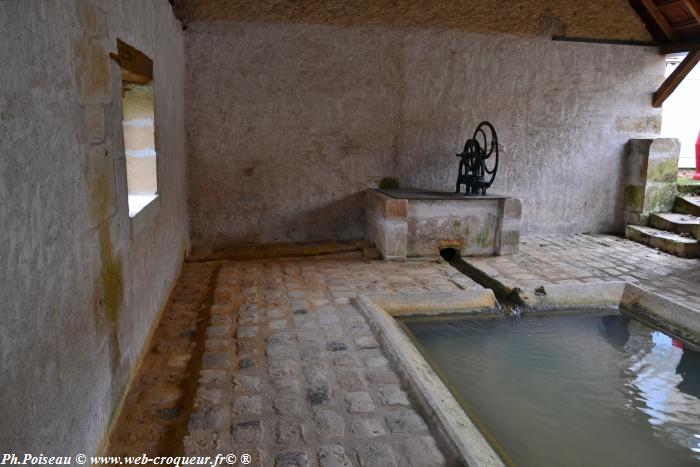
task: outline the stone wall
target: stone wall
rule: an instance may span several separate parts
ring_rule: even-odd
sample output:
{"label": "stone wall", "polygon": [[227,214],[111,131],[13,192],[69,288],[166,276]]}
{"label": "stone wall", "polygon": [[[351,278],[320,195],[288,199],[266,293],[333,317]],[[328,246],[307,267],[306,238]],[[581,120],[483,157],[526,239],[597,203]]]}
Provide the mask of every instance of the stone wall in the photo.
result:
{"label": "stone wall", "polygon": [[[117,410],[123,392],[158,315],[178,275],[188,243],[188,220],[186,215],[184,129],[184,52],[181,28],[166,0],[14,0],[0,2],[0,90],[0,300],[0,414],[0,442],[3,452],[66,455],[95,452]],[[117,36],[154,59],[159,189],[160,197],[144,217],[129,218],[121,107],[121,83],[119,66],[108,58],[108,52],[116,52]]]}
{"label": "stone wall", "polygon": [[626,154],[626,184],[624,210],[626,223],[644,226],[649,224],[649,214],[672,211],[677,193],[677,184],[680,144],[677,139],[669,138],[657,138],[655,139],[633,139],[628,142]]}
{"label": "stone wall", "polygon": [[524,38],[467,33],[451,30],[403,29],[380,27],[340,27],[270,23],[191,23],[186,33],[189,196],[194,246],[216,248],[239,243],[362,238],[363,192],[384,177],[399,177],[403,188],[454,189],[458,153],[481,119],[495,123],[502,147],[501,167],[492,192],[518,197],[523,202],[522,233],[620,231],[622,227],[624,145],[630,137],[658,135],[661,121],[660,110],[651,108],[651,94],[663,80],[664,61],[655,48],[555,42],[540,38]]}
{"label": "stone wall", "polygon": [[472,32],[501,33],[525,36],[546,35],[566,35],[570,37],[586,37],[606,39],[627,39],[650,40],[649,33],[627,0],[456,0],[452,1],[394,0],[294,0],[260,0],[252,2],[245,0],[175,0],[177,16],[186,21],[266,21],[326,24],[346,27],[353,26],[380,25],[398,27],[449,28]]}

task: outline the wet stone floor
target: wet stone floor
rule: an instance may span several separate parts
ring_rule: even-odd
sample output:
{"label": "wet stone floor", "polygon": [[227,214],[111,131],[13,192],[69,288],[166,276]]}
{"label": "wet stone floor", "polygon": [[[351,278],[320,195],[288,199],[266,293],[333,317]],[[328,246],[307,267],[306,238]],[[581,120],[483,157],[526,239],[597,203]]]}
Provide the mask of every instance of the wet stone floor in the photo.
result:
{"label": "wet stone floor", "polygon": [[439,466],[451,463],[412,401],[393,364],[386,357],[364,317],[351,301],[359,294],[452,292],[480,287],[442,262],[385,262],[356,259],[297,259],[187,264],[128,399],[110,445],[110,454],[124,455],[136,453],[206,455],[247,453],[254,459],[251,465],[280,466]]}
{"label": "wet stone floor", "polygon": [[612,281],[623,281],[633,283],[648,290],[695,309],[700,309],[700,258],[680,258],[628,240],[610,235],[570,234],[571,235],[529,236],[521,240],[518,254],[513,255],[483,258],[468,258],[467,261],[489,275],[508,285],[524,287],[535,287],[548,283],[569,284],[596,283]]}

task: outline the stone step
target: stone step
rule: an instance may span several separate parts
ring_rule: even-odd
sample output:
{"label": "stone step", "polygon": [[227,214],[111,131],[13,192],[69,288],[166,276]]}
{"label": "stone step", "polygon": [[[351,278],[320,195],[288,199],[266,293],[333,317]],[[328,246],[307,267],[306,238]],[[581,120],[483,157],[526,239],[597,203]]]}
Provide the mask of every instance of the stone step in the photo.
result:
{"label": "stone step", "polygon": [[687,214],[683,214],[670,212],[663,212],[661,213],[652,213],[649,218],[650,226],[657,229],[683,234],[687,234],[697,239],[698,231],[700,227],[700,217]]}
{"label": "stone step", "polygon": [[684,214],[688,214],[696,216],[700,216],[700,196],[677,196],[674,203],[673,212]]}
{"label": "stone step", "polygon": [[700,250],[696,239],[688,238],[675,233],[648,227],[633,225],[627,225],[625,231],[625,237],[629,239],[675,255],[681,257],[697,257]]}

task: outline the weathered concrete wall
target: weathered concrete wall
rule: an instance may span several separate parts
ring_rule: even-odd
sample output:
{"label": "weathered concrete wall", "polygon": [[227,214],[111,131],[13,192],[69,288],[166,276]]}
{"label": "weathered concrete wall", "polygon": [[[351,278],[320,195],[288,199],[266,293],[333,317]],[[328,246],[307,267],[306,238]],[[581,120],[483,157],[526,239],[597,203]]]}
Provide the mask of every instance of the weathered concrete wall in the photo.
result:
{"label": "weathered concrete wall", "polygon": [[189,189],[193,240],[196,247],[218,247],[238,243],[360,238],[363,234],[362,192],[385,176],[399,176],[403,188],[454,189],[458,153],[481,119],[494,122],[502,145],[501,167],[492,192],[510,195],[523,200],[523,233],[544,232],[621,231],[622,225],[624,143],[631,137],[658,135],[661,111],[651,108],[651,94],[663,79],[664,61],[653,48],[553,42],[543,39],[487,35],[450,31],[372,27],[343,28],[272,23],[192,23],[186,32]]}
{"label": "weathered concrete wall", "polygon": [[606,39],[630,39],[651,40],[647,30],[627,0],[459,0],[446,2],[415,0],[355,0],[351,1],[341,0],[260,0],[253,2],[245,0],[175,0],[177,16],[186,21],[262,21],[315,23],[342,26],[379,25],[398,27],[451,28],[472,32],[501,33],[527,36],[542,35],[567,35],[571,37],[590,37]]}
{"label": "weathered concrete wall", "polygon": [[[0,444],[3,452],[67,455],[94,452],[103,437],[154,321],[179,273],[188,240],[185,187],[184,118],[184,52],[181,28],[166,0],[120,0],[98,1],[48,0],[0,1],[0,160],[0,375]],[[117,36],[154,58],[160,198],[147,219],[138,217],[140,228],[134,230],[128,216],[126,170],[121,120],[121,84],[119,68],[106,54],[116,51]]]}

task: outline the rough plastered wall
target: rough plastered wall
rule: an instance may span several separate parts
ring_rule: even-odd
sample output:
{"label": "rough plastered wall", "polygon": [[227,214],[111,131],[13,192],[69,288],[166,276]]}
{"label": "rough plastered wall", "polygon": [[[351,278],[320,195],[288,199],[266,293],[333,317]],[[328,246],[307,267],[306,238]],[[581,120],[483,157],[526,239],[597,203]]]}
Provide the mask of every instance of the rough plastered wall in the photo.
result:
{"label": "rough plastered wall", "polygon": [[660,111],[651,107],[651,94],[663,79],[664,60],[654,48],[555,42],[546,39],[469,33],[451,30],[403,29],[379,27],[339,27],[269,23],[198,23],[191,23],[186,33],[187,74],[186,97],[188,138],[189,190],[194,247],[217,248],[238,243],[361,238],[364,215],[362,191],[385,177],[399,177],[403,188],[454,189],[458,153],[481,120],[491,120],[498,130],[502,148],[501,168],[493,191],[517,196],[523,200],[523,232],[615,231],[622,228],[621,180],[624,143],[632,136],[658,134],[660,126]]}
{"label": "rough plastered wall", "polygon": [[472,32],[499,33],[526,36],[549,34],[608,39],[627,39],[650,40],[649,33],[627,0],[459,0],[453,1],[397,0],[280,0],[175,0],[177,16],[186,21],[264,21],[314,23],[341,26],[378,25],[400,27],[449,28]]}
{"label": "rough plastered wall", "polygon": [[[184,52],[181,28],[166,0],[75,1],[71,0],[14,0],[0,2],[0,155],[0,410],[0,444],[3,452],[66,455],[95,452],[110,423],[147,336],[178,275],[188,243],[188,221],[186,213],[184,131]],[[121,81],[119,67],[108,58],[108,52],[115,52],[117,36],[151,56],[155,62],[156,118],[159,135],[160,202],[147,217],[128,218],[126,173],[121,122]]]}

